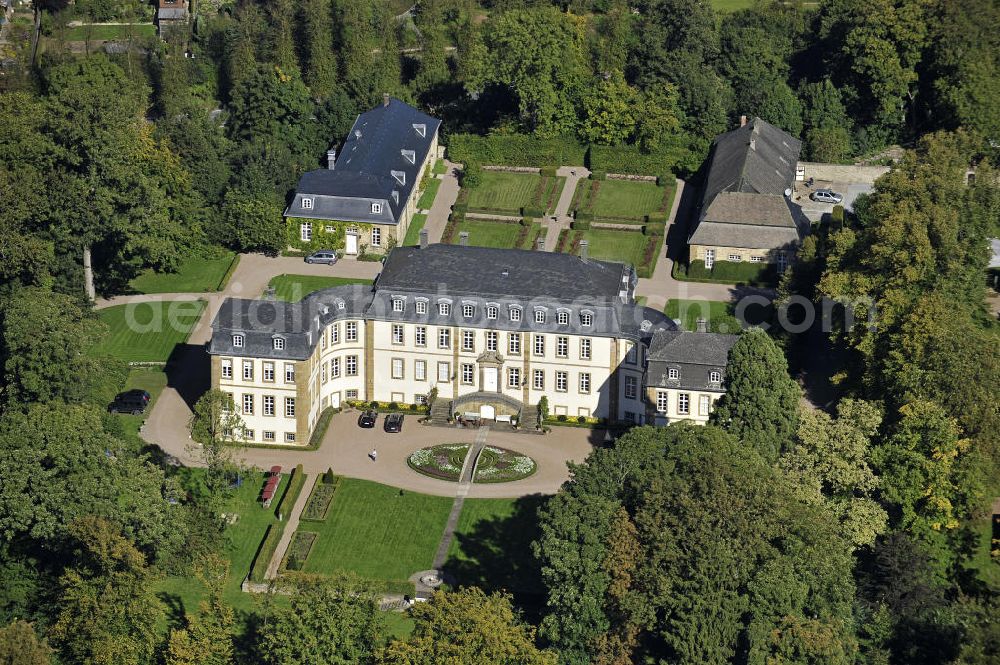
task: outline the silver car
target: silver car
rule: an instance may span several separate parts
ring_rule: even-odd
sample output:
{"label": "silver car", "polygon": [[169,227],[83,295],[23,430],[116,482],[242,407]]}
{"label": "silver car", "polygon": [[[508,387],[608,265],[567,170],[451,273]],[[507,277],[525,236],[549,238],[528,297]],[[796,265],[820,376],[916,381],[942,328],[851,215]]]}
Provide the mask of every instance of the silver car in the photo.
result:
{"label": "silver car", "polygon": [[809,196],[813,201],[825,203],[837,204],[841,203],[843,199],[843,195],[840,194],[829,189],[818,189]]}
{"label": "silver car", "polygon": [[333,265],[338,261],[336,251],[330,250],[319,250],[305,257],[305,262],[308,264],[326,264]]}

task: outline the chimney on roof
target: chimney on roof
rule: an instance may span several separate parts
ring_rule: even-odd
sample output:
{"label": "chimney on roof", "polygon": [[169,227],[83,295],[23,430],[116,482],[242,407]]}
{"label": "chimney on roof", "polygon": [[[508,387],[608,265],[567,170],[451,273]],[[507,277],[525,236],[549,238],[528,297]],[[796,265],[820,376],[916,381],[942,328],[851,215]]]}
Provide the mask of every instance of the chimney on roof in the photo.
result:
{"label": "chimney on roof", "polygon": [[580,251],[580,258],[584,263],[588,263],[589,259],[589,241],[585,239],[580,241],[579,249]]}
{"label": "chimney on roof", "polygon": [[384,93],[383,96],[383,105],[384,107],[388,107],[390,103],[390,97],[389,93]]}
{"label": "chimney on roof", "polygon": [[742,127],[746,126],[748,119],[746,115],[741,115],[740,118],[740,127]]}
{"label": "chimney on roof", "polygon": [[750,150],[755,150],[755,138],[751,138],[750,142],[749,143]]}
{"label": "chimney on roof", "polygon": [[427,228],[422,228],[419,232],[419,247],[422,249],[426,249],[429,244],[429,236]]}
{"label": "chimney on roof", "polygon": [[696,322],[696,332],[703,333],[707,332],[707,322],[705,318],[698,318]]}
{"label": "chimney on roof", "polygon": [[331,148],[326,152],[327,160],[327,170],[335,170],[336,154],[336,148]]}
{"label": "chimney on roof", "polygon": [[469,246],[469,232],[465,231],[459,232],[459,242],[461,246]]}

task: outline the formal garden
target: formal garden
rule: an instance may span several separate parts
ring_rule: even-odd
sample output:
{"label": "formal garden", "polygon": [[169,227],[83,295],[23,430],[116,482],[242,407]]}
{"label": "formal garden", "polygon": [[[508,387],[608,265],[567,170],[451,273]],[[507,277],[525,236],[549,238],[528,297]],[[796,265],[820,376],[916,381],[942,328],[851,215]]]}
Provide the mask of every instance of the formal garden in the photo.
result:
{"label": "formal garden", "polygon": [[643,180],[610,179],[599,173],[593,173],[590,179],[579,180],[571,207],[577,219],[587,219],[603,222],[616,222],[640,225],[649,221],[658,222],[665,221],[670,210],[676,188],[675,182],[672,178],[661,184],[657,181]]}
{"label": "formal garden", "polygon": [[[456,212],[467,212],[513,216],[526,216],[541,217],[553,211],[565,184],[565,177],[555,176],[555,169],[541,169],[540,173],[526,173],[483,170],[477,170],[463,176],[463,188],[459,194],[455,207]],[[470,166],[472,170],[478,167]]]}
{"label": "formal garden", "polygon": [[[486,446],[482,450],[476,463],[474,483],[495,483],[517,481],[531,476],[537,469],[535,461],[531,458],[511,450],[494,446]],[[407,459],[408,466],[417,472],[436,479],[457,482],[460,478],[461,473],[470,449],[470,444],[455,443],[423,448],[413,452]]]}
{"label": "formal garden", "polygon": [[539,222],[529,218],[523,218],[519,221],[472,219],[465,217],[453,216],[446,226],[441,241],[446,244],[459,244],[463,232],[468,234],[468,245],[507,249],[536,249],[540,238],[545,238],[548,229]]}

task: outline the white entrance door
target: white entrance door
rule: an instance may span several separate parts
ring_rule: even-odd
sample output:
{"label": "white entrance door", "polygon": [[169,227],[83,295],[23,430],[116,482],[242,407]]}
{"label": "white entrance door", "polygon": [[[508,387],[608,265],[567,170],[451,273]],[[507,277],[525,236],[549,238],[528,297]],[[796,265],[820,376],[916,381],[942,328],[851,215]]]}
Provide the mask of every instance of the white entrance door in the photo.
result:
{"label": "white entrance door", "polygon": [[345,250],[345,254],[350,255],[356,255],[358,252],[358,236],[354,234],[346,234],[345,239],[346,243]]}
{"label": "white entrance door", "polygon": [[336,392],[331,395],[331,400],[330,404],[332,408],[340,408],[340,393]]}
{"label": "white entrance door", "polygon": [[487,420],[494,420],[496,415],[495,411],[495,407],[491,405],[482,405],[480,408],[480,418]]}
{"label": "white entrance door", "polygon": [[705,268],[711,270],[714,264],[715,254],[715,249],[707,249],[705,253]]}
{"label": "white entrance door", "polygon": [[493,368],[488,367],[483,369],[483,390],[495,392],[498,388],[498,368],[493,367]]}

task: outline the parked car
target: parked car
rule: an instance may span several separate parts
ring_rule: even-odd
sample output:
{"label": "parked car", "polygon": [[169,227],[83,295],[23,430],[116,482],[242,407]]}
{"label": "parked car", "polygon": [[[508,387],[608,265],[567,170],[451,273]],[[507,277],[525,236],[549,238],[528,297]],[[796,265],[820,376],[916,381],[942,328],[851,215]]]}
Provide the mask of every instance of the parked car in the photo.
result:
{"label": "parked car", "polygon": [[838,204],[842,202],[843,198],[841,194],[829,189],[818,189],[809,196],[813,201],[827,203]]}
{"label": "parked car", "polygon": [[338,261],[336,251],[330,250],[319,250],[306,256],[304,261],[308,264],[324,264],[333,265]]}
{"label": "parked car", "polygon": [[403,414],[390,414],[385,418],[384,425],[384,431],[388,433],[396,433],[401,432],[404,418]]}
{"label": "parked car", "polygon": [[143,413],[147,407],[148,401],[140,394],[129,394],[133,391],[117,395],[113,402],[108,407],[109,413],[128,413],[134,415],[139,415]]}
{"label": "parked car", "polygon": [[116,397],[116,399],[135,398],[141,399],[148,404],[151,397],[148,391],[140,389],[133,389],[120,393]]}
{"label": "parked car", "polygon": [[375,426],[377,419],[377,412],[373,410],[366,410],[359,415],[358,422],[359,427],[366,428],[372,428]]}

